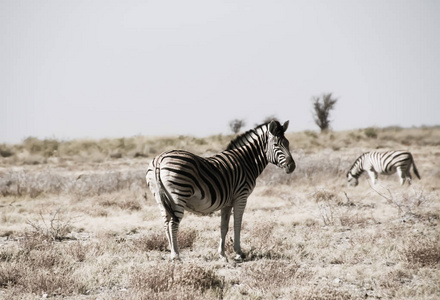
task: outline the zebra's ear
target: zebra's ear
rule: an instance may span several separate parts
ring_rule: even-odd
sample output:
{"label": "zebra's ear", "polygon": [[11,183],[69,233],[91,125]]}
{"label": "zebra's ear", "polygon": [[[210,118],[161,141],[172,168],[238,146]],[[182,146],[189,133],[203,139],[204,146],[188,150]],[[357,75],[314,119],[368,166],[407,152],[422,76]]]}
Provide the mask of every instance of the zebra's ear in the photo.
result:
{"label": "zebra's ear", "polygon": [[286,131],[289,125],[289,120],[287,120],[283,125],[283,132],[287,132]]}
{"label": "zebra's ear", "polygon": [[272,135],[277,136],[278,130],[279,132],[278,128],[278,125],[276,121],[274,120],[272,120],[269,124],[269,131]]}

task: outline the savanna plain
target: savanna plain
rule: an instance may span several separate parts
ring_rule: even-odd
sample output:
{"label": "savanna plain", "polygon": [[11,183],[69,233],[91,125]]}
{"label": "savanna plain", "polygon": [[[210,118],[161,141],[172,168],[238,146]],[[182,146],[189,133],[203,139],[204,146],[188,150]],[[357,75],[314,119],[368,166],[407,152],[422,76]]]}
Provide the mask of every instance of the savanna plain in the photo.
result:
{"label": "savanna plain", "polygon": [[[259,179],[245,209],[241,243],[247,258],[240,262],[233,261],[232,221],[227,239],[228,263],[220,260],[217,251],[220,234],[220,213],[204,216],[186,213],[178,230],[182,261],[171,261],[159,209],[145,182],[145,172],[151,159],[162,151],[173,149],[186,149],[202,156],[210,156],[224,149],[233,136],[219,135],[202,138],[182,136],[153,138],[141,136],[118,139],[58,141],[29,138],[16,145],[0,144],[0,299],[342,299],[440,299],[440,293],[440,131],[440,127],[407,128],[392,127],[362,129],[321,134],[311,131],[286,133],[297,168],[290,176],[274,166],[268,166]],[[361,176],[358,188],[347,187],[345,175],[356,158],[365,151],[399,149],[411,151],[422,179],[413,178],[413,185],[400,187],[397,175],[380,176],[378,184],[372,187],[366,175]]]}

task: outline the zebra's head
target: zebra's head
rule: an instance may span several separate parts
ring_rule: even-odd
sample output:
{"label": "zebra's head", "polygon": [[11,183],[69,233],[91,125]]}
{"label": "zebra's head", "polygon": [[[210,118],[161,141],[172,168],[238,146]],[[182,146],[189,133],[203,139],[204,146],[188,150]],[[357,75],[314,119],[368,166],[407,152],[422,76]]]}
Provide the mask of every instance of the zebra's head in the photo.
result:
{"label": "zebra's head", "polygon": [[358,185],[358,180],[360,176],[364,171],[363,163],[364,163],[365,158],[368,154],[369,153],[365,153],[363,154],[357,158],[347,173],[348,185],[354,187]]}
{"label": "zebra's head", "polygon": [[352,171],[349,171],[346,176],[347,176],[348,181],[348,185],[354,187],[358,185],[358,178],[352,175],[351,172]]}
{"label": "zebra's head", "polygon": [[269,162],[279,167],[284,169],[287,174],[292,173],[296,167],[296,165],[293,159],[289,150],[289,141],[285,138],[284,134],[288,127],[290,121],[287,121],[282,125],[277,121],[274,120],[269,123],[268,128],[268,140],[266,152],[266,155]]}

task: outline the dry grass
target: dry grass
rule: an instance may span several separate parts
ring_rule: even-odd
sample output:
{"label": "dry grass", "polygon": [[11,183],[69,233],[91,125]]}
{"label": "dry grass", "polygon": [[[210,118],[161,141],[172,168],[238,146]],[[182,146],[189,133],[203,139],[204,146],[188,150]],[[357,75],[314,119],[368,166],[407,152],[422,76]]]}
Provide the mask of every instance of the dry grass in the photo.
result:
{"label": "dry grass", "polygon": [[[67,298],[72,299],[363,299],[438,299],[440,295],[440,230],[440,173],[439,128],[421,128],[406,129],[396,128],[373,128],[320,135],[313,132],[291,133],[289,137],[297,167],[293,174],[289,175],[270,165],[258,180],[257,187],[248,201],[242,231],[242,248],[247,255],[243,263],[220,261],[217,253],[220,231],[219,213],[201,217],[187,213],[182,221],[179,233],[182,262],[169,261],[169,251],[159,210],[145,183],[144,174],[150,158],[161,150],[176,148],[187,149],[202,155],[209,155],[224,148],[230,137],[218,136],[201,139],[180,137],[151,139],[143,137],[113,140],[60,142],[30,139],[19,145],[0,145],[0,294],[1,299]],[[413,154],[423,180],[414,179],[412,187],[400,187],[397,176],[379,177],[379,184],[372,188],[363,175],[357,188],[346,187],[345,173],[355,158],[363,152],[375,148],[409,149]],[[231,223],[226,248],[228,255],[233,256]]]}

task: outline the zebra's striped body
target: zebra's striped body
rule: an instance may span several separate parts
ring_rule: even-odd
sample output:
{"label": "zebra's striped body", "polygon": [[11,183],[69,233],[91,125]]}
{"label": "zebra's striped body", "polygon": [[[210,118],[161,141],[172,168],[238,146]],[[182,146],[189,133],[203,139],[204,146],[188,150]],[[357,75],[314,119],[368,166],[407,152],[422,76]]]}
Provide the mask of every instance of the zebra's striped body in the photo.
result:
{"label": "zebra's striped body", "polygon": [[349,184],[355,186],[358,184],[358,179],[365,170],[368,174],[374,186],[375,183],[379,174],[391,175],[397,172],[399,176],[401,185],[408,179],[408,183],[411,184],[412,176],[411,178],[410,170],[412,165],[414,173],[420,180],[420,176],[416,167],[411,153],[406,151],[394,151],[378,152],[374,151],[365,153],[358,157],[347,174]]}
{"label": "zebra's striped body", "polygon": [[240,233],[243,213],[249,196],[254,188],[258,177],[269,162],[284,168],[287,173],[292,173],[296,166],[289,151],[289,145],[284,133],[288,126],[288,121],[283,126],[275,120],[268,124],[264,124],[239,136],[229,145],[228,149],[214,156],[206,158],[200,157],[186,151],[176,150],[165,152],[154,158],[148,168],[146,178],[150,189],[154,195],[162,214],[166,233],[170,246],[172,258],[179,258],[177,239],[178,226],[186,210],[196,213],[207,214],[221,209],[221,237],[219,249],[220,256],[226,259],[225,252],[225,239],[232,210],[234,211],[234,249],[238,256],[243,257],[240,245]]}

